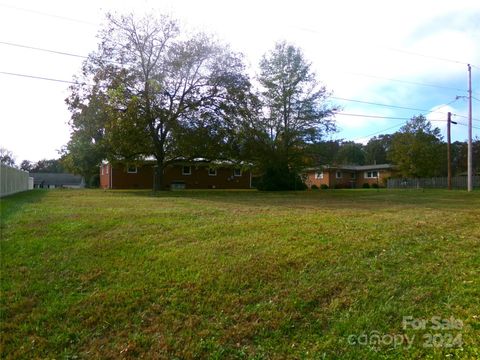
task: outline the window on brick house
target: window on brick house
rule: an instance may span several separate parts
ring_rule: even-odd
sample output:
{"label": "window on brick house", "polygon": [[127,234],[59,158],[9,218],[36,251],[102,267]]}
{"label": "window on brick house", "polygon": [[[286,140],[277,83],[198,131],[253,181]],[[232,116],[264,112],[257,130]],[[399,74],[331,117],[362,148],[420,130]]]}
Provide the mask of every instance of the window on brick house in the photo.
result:
{"label": "window on brick house", "polygon": [[238,176],[236,177],[242,176],[242,172],[241,169],[234,169],[234,176]]}
{"label": "window on brick house", "polygon": [[208,175],[211,176],[216,176],[217,174],[217,169],[213,168],[209,168],[208,171]]}
{"label": "window on brick house", "polygon": [[365,178],[369,179],[374,178],[378,178],[378,171],[368,171],[366,172],[365,173]]}
{"label": "window on brick house", "polygon": [[182,169],[182,175],[191,175],[191,166],[183,166]]}
{"label": "window on brick house", "polygon": [[136,166],[132,165],[129,165],[127,169],[127,173],[137,173],[138,170]]}
{"label": "window on brick house", "polygon": [[315,179],[323,179],[323,172],[316,172],[315,175]]}

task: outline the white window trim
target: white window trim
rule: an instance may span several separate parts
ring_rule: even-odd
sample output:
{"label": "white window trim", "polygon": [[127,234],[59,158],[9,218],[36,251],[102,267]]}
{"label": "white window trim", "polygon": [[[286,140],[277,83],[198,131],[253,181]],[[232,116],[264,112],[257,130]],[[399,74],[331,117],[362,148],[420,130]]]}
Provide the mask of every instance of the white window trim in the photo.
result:
{"label": "white window trim", "polygon": [[[233,175],[236,177],[241,177],[242,175],[242,170],[240,169],[234,169],[233,171]],[[239,174],[236,173],[238,170]]]}
{"label": "white window trim", "polygon": [[[217,176],[217,169],[215,168],[208,168],[208,175],[211,176]],[[211,173],[211,171],[214,171],[214,173]]]}
{"label": "white window trim", "polygon": [[101,169],[101,175],[104,175],[104,167],[102,164]]}
{"label": "white window trim", "polygon": [[[190,176],[192,174],[192,170],[191,166],[186,166],[182,166],[182,175],[186,176]],[[188,173],[183,170],[188,167],[189,171]]]}
{"label": "white window trim", "polygon": [[[127,173],[134,174],[136,174],[138,172],[138,168],[136,166],[128,166],[127,169]],[[136,169],[133,171],[131,171],[131,168],[135,167],[134,168]]]}
{"label": "white window trim", "polygon": [[321,172],[315,172],[315,179],[322,179],[324,178],[324,174],[323,171]]}
{"label": "white window trim", "polygon": [[350,174],[352,180],[356,179],[357,178],[357,174],[355,172],[351,172],[351,176]]}
{"label": "white window trim", "polygon": [[[379,177],[379,171],[365,171],[364,176],[364,178],[369,179],[378,179]],[[374,172],[376,172],[376,176],[369,176],[369,172],[370,173],[373,175]]]}
{"label": "white window trim", "polygon": [[336,171],[336,179],[340,179],[343,178],[343,173],[340,171]]}

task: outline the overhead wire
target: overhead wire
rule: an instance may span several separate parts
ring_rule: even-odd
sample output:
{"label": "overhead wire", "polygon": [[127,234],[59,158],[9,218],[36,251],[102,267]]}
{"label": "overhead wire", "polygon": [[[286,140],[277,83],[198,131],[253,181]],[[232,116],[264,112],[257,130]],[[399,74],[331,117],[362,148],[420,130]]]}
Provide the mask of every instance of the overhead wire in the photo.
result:
{"label": "overhead wire", "polygon": [[44,77],[33,75],[23,74],[10,72],[0,71],[0,74],[8,75],[13,76],[42,80],[55,82],[72,84],[79,85],[86,84],[84,83],[71,81],[46,77]]}
{"label": "overhead wire", "polygon": [[99,24],[92,22],[74,18],[53,14],[32,9],[25,8],[12,5],[8,4],[0,3],[0,6],[3,7],[13,9],[18,11],[22,11],[41,15],[45,16],[73,22],[86,24],[91,25],[98,26]]}
{"label": "overhead wire", "polygon": [[[464,92],[467,90],[436,84],[424,83],[379,76],[354,72],[345,72],[352,75],[380,79],[389,81],[421,86],[440,88]],[[30,9],[0,3],[1,6],[21,11],[29,12],[60,19],[70,21],[98,26],[98,24],[91,22]],[[61,55],[76,57],[86,59],[86,56],[60,51],[19,44],[10,42],[0,41],[0,44],[18,47]],[[467,65],[467,62],[429,55],[406,50],[388,47],[386,49],[410,55],[433,59],[453,63]],[[77,85],[82,83],[71,81],[38,76],[0,71],[1,74],[36,79],[62,83],[76,84]],[[427,110],[401,106],[384,104],[360,100],[335,97],[330,98],[341,100],[400,109],[411,110],[426,112]],[[408,118],[391,117],[383,116],[343,113],[336,113],[336,115],[353,116],[366,117],[384,119],[394,119],[411,120]],[[437,112],[439,108],[428,111],[427,113]],[[472,67],[480,69],[479,66],[469,63]],[[311,29],[301,28],[302,30],[317,32]],[[381,131],[384,131],[402,125],[400,124]],[[455,114],[453,115],[465,118],[467,116]],[[480,101],[477,97],[471,97],[477,101]],[[442,120],[429,120],[432,121],[444,121]],[[477,118],[472,120],[479,121]],[[442,106],[446,106],[451,103]]]}
{"label": "overhead wire", "polygon": [[89,57],[82,55],[74,54],[72,53],[54,50],[37,47],[30,46],[16,43],[1,41],[0,40],[0,44],[5,45],[33,50],[51,53],[59,55],[62,55],[74,57],[87,59]]}

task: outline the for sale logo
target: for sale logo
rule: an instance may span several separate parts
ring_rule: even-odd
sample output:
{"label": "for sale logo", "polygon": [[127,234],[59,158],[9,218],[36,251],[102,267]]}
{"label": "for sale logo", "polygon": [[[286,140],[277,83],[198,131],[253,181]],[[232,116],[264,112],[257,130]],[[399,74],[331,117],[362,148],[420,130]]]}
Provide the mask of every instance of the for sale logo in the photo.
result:
{"label": "for sale logo", "polygon": [[[442,347],[446,348],[461,347],[463,343],[461,331],[463,328],[463,321],[452,317],[448,318],[444,318],[440,316],[433,316],[430,318],[415,318],[412,316],[404,316],[402,322],[402,330],[411,332],[408,334],[382,334],[375,330],[369,333],[355,334],[350,334],[347,339],[349,345],[356,345],[369,346],[375,349],[383,347],[404,347],[409,350],[415,342],[419,342],[419,345],[426,348],[437,348]],[[420,333],[411,333],[412,330]]]}

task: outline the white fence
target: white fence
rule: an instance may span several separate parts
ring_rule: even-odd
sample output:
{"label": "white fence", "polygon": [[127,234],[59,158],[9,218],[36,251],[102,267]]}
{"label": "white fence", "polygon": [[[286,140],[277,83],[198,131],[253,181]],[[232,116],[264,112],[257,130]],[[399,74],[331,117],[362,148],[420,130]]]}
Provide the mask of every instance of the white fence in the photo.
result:
{"label": "white fence", "polygon": [[[422,178],[388,179],[387,184],[387,188],[445,188],[445,190],[448,186],[447,177],[435,177],[433,178]],[[456,177],[452,177],[452,188],[457,189],[467,189],[467,176],[458,176]],[[480,176],[474,176],[473,179],[473,188],[480,188]]]}
{"label": "white fence", "polygon": [[0,163],[0,197],[1,197],[28,190],[29,188],[29,173]]}

